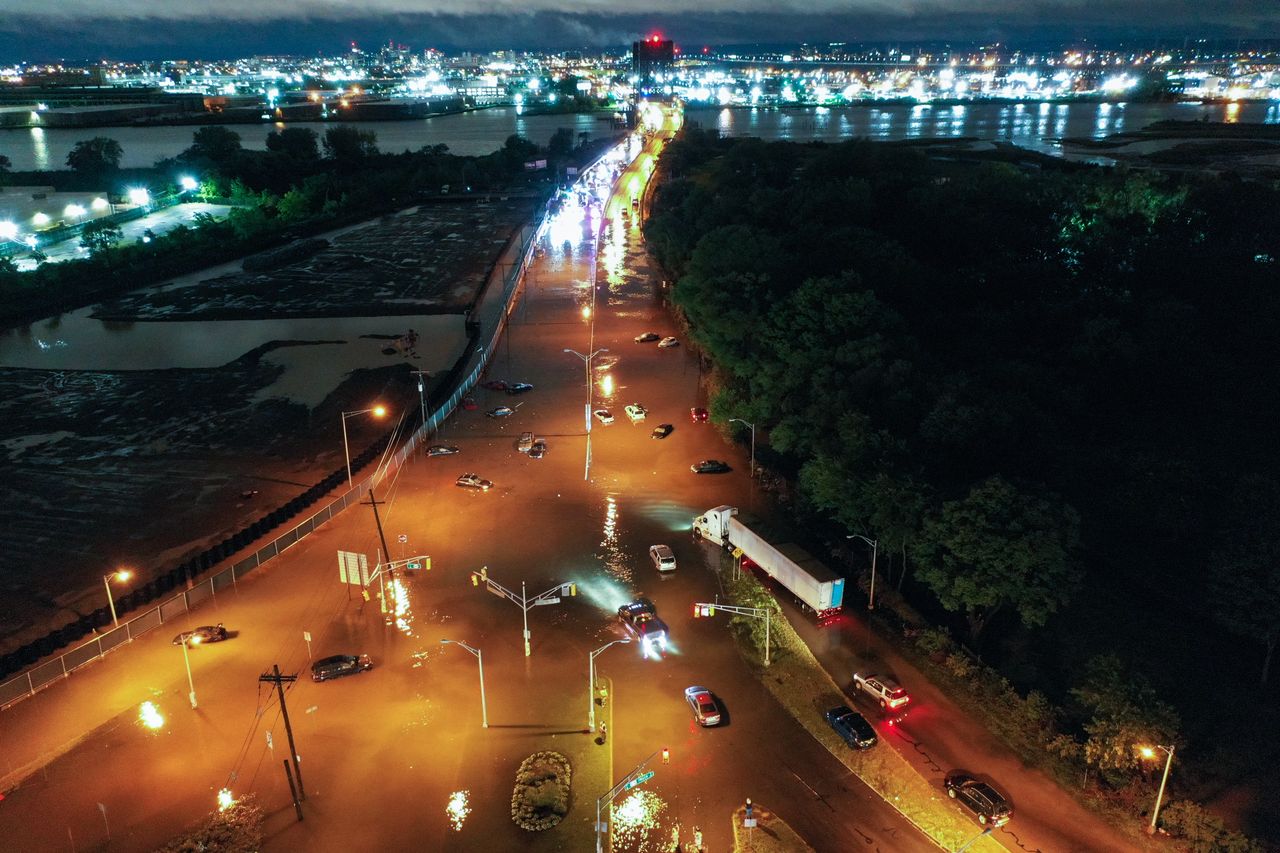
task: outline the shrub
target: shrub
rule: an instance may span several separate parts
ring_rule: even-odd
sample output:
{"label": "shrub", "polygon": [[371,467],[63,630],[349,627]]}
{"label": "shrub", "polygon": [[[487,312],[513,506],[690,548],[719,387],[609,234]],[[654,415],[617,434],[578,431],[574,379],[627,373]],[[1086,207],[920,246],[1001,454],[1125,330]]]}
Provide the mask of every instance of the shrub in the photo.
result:
{"label": "shrub", "polygon": [[950,637],[945,631],[934,628],[930,628],[919,631],[915,638],[915,643],[920,650],[936,662],[941,662],[954,647],[954,643]]}
{"label": "shrub", "polygon": [[1262,853],[1263,849],[1260,845],[1239,833],[1227,829],[1221,819],[1209,813],[1197,803],[1186,801],[1176,801],[1171,803],[1161,812],[1160,821],[1171,833],[1183,839],[1193,853]]}
{"label": "shrub", "polygon": [[571,780],[571,767],[567,758],[558,752],[545,751],[532,754],[523,761],[516,775],[516,784],[513,792],[511,813],[513,821],[523,829],[530,831],[542,831],[557,825],[568,811]]}
{"label": "shrub", "polygon": [[200,825],[166,844],[158,853],[198,853],[202,851],[218,851],[222,853],[253,853],[259,849],[263,838],[262,826],[264,814],[251,793],[226,810],[213,813]]}

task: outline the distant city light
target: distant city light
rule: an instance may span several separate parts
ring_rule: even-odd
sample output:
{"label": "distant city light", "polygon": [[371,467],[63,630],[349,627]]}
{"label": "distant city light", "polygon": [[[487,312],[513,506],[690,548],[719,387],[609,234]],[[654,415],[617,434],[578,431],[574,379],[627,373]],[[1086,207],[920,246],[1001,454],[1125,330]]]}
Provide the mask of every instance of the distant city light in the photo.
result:
{"label": "distant city light", "polygon": [[91,203],[91,208],[96,211],[102,211],[107,209],[111,206],[106,198],[99,196],[100,197],[95,197]]}
{"label": "distant city light", "polygon": [[183,191],[189,192],[198,189],[198,182],[193,177],[187,176],[183,176],[179,178],[179,184]]}
{"label": "distant city light", "polygon": [[149,204],[150,200],[150,195],[148,190],[141,188],[130,188],[127,193],[130,203],[141,206]]}
{"label": "distant city light", "polygon": [[0,239],[17,242],[18,230],[16,223],[9,221],[0,221]]}

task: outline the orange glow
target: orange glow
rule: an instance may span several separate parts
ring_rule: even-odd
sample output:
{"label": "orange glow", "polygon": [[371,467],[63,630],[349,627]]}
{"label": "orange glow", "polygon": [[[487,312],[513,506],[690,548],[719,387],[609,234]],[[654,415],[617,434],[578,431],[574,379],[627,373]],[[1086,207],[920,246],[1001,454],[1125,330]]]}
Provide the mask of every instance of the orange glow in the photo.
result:
{"label": "orange glow", "polygon": [[372,414],[376,417],[380,418],[385,416],[387,412],[386,408],[381,405],[377,405],[372,410]]}
{"label": "orange glow", "polygon": [[1143,758],[1149,759],[1155,757],[1155,751],[1151,747],[1147,746],[1142,746],[1138,749]]}
{"label": "orange glow", "polygon": [[590,306],[584,306],[581,312],[584,319],[590,319],[591,315],[591,310]]}
{"label": "orange glow", "polygon": [[128,581],[132,576],[132,572],[129,570],[120,570],[115,574],[115,579],[121,582]]}

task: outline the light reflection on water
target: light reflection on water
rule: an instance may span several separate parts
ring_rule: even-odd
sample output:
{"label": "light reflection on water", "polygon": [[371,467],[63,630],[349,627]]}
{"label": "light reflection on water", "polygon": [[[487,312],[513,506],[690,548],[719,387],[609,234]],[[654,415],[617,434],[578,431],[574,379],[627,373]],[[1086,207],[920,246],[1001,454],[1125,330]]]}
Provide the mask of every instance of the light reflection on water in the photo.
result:
{"label": "light reflection on water", "polygon": [[602,538],[600,542],[598,556],[608,575],[629,585],[634,579],[627,555],[620,545],[620,511],[617,493],[605,494],[602,533]]}
{"label": "light reflection on water", "polygon": [[671,842],[674,826],[668,829],[666,816],[667,804],[662,798],[651,790],[638,789],[613,806],[613,838],[614,848],[639,853],[654,853],[671,849]]}

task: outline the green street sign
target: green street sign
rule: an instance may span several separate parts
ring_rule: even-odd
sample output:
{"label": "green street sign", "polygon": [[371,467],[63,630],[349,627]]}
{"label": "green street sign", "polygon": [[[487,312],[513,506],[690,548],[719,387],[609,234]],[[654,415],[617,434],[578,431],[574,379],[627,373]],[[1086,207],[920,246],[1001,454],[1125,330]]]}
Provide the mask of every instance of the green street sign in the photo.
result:
{"label": "green street sign", "polygon": [[646,782],[655,775],[655,771],[649,771],[624,784],[624,790],[629,790],[637,786]]}
{"label": "green street sign", "polygon": [[407,570],[416,570],[421,569],[421,564],[417,562],[410,562],[406,565]]}

